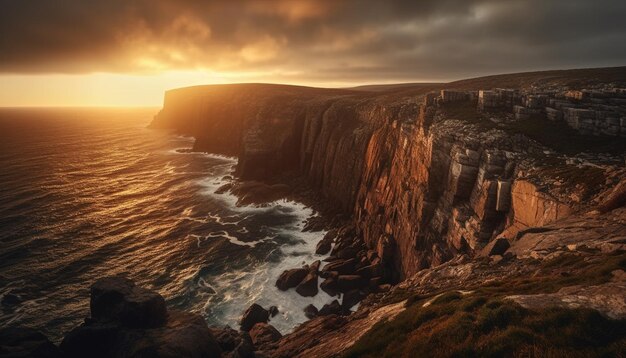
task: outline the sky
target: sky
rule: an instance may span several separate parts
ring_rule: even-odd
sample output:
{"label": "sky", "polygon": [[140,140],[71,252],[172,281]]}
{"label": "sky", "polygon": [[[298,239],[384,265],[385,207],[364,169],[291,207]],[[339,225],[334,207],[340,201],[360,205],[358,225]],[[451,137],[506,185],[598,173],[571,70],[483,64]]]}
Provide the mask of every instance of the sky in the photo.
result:
{"label": "sky", "polygon": [[539,70],[617,66],[626,65],[626,0],[238,0],[0,0],[0,106],[57,106],[160,105],[164,90],[191,85],[248,82],[284,83],[328,87],[339,87],[378,83],[431,82],[447,81],[484,75]]}

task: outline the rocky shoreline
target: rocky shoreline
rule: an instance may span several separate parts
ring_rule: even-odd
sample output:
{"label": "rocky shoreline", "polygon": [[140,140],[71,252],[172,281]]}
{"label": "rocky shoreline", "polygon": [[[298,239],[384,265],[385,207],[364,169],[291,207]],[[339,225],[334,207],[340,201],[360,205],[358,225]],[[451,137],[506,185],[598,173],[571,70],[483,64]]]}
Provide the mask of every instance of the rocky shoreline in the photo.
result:
{"label": "rocky shoreline", "polygon": [[279,200],[293,200],[311,207],[320,214],[308,219],[303,230],[308,231],[328,230],[316,246],[315,254],[328,256],[322,262],[318,260],[304,265],[286,270],[276,279],[276,286],[282,291],[293,289],[303,297],[311,297],[317,295],[320,289],[335,299],[321,307],[310,305],[303,307],[308,318],[332,314],[349,315],[352,308],[370,293],[385,292],[390,289],[393,277],[392,244],[391,240],[381,241],[376,249],[368,249],[361,237],[357,234],[355,225],[342,214],[325,203],[307,183],[293,176],[283,175],[274,178],[270,183],[251,180],[245,181],[230,177],[228,183],[217,189],[216,193],[229,192],[239,198],[237,205],[262,205]]}
{"label": "rocky shoreline", "polygon": [[[106,278],[95,283],[91,292],[91,317],[65,337],[56,354],[105,354],[123,356],[328,357],[344,356],[407,356],[415,352],[440,356],[501,356],[508,354],[545,356],[596,355],[626,355],[626,318],[626,172],[622,141],[588,138],[542,121],[541,126],[549,126],[550,137],[531,120],[514,120],[501,113],[479,113],[471,99],[447,104],[434,88],[423,87],[378,93],[255,84],[199,87],[169,91],[162,111],[152,125],[196,137],[194,150],[239,156],[235,177],[217,191],[237,195],[240,205],[259,205],[284,198],[304,203],[322,214],[307,221],[304,231],[328,230],[316,245],[316,252],[329,257],[290,268],[274,279],[279,290],[293,290],[304,298],[326,293],[334,299],[321,307],[301,307],[309,320],[283,336],[270,324],[277,308],[252,305],[243,314],[239,328],[208,328],[197,315],[168,311],[158,294],[139,288],[123,278]],[[582,86],[602,81],[582,71],[571,78],[541,77],[531,84],[520,79],[517,87]],[[41,345],[42,349],[52,349],[46,340],[31,331],[14,333],[9,347]],[[449,84],[450,88],[494,87],[512,80],[505,75]],[[585,327],[601,328],[603,335],[591,335]]]}

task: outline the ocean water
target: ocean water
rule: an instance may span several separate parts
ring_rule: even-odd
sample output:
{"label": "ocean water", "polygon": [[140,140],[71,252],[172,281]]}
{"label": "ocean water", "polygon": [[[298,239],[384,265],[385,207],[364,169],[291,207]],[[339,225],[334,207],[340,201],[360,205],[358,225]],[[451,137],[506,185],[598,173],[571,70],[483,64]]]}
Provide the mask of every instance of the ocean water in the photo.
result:
{"label": "ocean water", "polygon": [[265,307],[276,305],[281,313],[269,322],[284,334],[306,319],[302,310],[309,302],[319,307],[333,300],[322,291],[314,298],[303,298],[293,291],[281,292],[273,284],[283,269],[298,267],[324,257],[313,254],[315,246],[324,233],[301,232],[304,221],[316,213],[299,203],[283,201],[260,207],[236,207],[236,198],[229,194],[215,194],[215,190],[226,182],[225,176],[232,175],[236,158],[196,153],[181,153],[180,149],[190,148],[194,139],[146,128],[157,109],[0,109],[0,297],[16,295],[19,303],[0,305],[0,326],[29,326],[39,329],[57,342],[65,331],[79,325],[88,314],[90,284],[106,275],[125,274],[141,285],[157,290],[166,298],[169,307],[201,313],[210,325],[237,327],[242,311],[255,301]]}

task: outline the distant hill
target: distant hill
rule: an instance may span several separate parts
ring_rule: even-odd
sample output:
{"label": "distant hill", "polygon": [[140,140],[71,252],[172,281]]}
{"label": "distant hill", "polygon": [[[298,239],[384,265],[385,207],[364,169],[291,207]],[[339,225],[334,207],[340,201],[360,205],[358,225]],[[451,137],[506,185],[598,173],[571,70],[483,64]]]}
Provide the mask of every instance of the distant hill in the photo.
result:
{"label": "distant hill", "polygon": [[444,85],[444,83],[436,83],[411,83],[389,84],[383,84],[365,85],[347,88],[346,89],[351,90],[373,92],[381,92],[397,90],[405,89],[410,88],[415,88],[434,87]]}

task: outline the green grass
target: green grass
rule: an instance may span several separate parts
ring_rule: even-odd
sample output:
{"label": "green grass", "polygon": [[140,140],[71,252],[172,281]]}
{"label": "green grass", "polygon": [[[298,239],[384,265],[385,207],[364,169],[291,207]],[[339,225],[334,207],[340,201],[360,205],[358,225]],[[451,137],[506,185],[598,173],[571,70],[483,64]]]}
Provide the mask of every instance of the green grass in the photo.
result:
{"label": "green grass", "polygon": [[[433,299],[433,295],[413,295],[408,298],[406,309],[392,320],[378,322],[345,353],[346,357],[488,357],[516,356],[523,357],[576,357],[603,356],[610,357],[626,355],[626,320],[609,320],[596,311],[587,309],[570,309],[551,307],[539,310],[528,310],[512,301],[503,298],[508,295],[555,292],[562,287],[574,285],[593,285],[607,282],[611,277],[611,272],[617,269],[626,269],[626,253],[619,252],[593,260],[585,260],[585,256],[567,253],[537,265],[538,273],[532,276],[509,279],[474,288],[472,293],[464,295],[454,289]],[[423,305],[430,301],[431,305]]]}
{"label": "green grass", "polygon": [[617,321],[605,318],[596,311],[584,309],[549,308],[536,311],[528,310],[509,300],[489,299],[483,296],[474,297],[457,295],[458,299],[439,303],[424,307],[420,304],[410,306],[393,320],[378,323],[346,352],[345,357],[494,357],[523,355],[531,351],[540,356],[618,356],[625,353],[626,339],[623,332],[626,332],[626,320]]}
{"label": "green grass", "polygon": [[575,285],[597,285],[608,282],[612,276],[611,272],[620,269],[626,270],[626,253],[618,252],[589,261],[585,261],[587,257],[567,252],[548,261],[542,261],[536,274],[531,277],[510,279],[505,282],[494,282],[475,288],[478,292],[494,296],[498,295],[519,294],[553,293],[563,287]]}
{"label": "green grass", "polygon": [[441,107],[444,115],[446,118],[459,120],[474,124],[480,127],[481,129],[486,130],[492,129],[497,127],[497,125],[483,116],[477,109],[476,103],[472,101],[463,101],[459,102],[454,102],[446,104]]}

